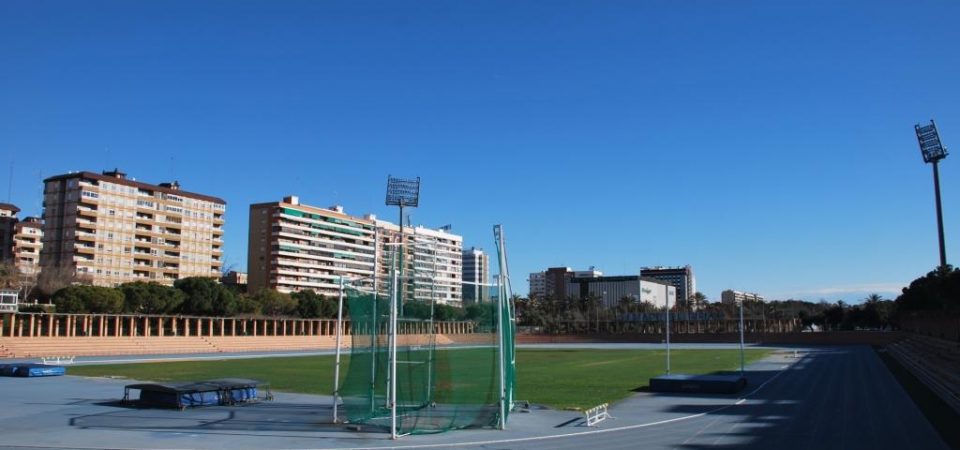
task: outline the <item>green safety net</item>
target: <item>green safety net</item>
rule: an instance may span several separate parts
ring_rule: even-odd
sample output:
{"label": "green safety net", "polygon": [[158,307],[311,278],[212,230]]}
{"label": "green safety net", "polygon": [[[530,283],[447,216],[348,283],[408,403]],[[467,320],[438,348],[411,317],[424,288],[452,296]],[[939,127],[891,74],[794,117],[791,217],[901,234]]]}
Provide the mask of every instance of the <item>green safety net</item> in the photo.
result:
{"label": "green safety net", "polygon": [[[512,407],[515,376],[513,364],[514,330],[511,308],[499,308],[499,302],[484,303],[480,314],[462,327],[468,329],[469,334],[445,335],[440,321],[434,320],[429,277],[411,266],[396,287],[397,297],[408,299],[398,306],[396,342],[396,431],[397,435],[433,433],[454,429],[480,427],[498,427],[501,423],[501,409],[505,414]],[[390,329],[390,299],[394,289],[390,276],[375,290],[368,287],[347,289],[352,342],[348,367],[340,389],[344,415],[347,421],[390,430],[393,422],[390,401],[391,334]],[[500,405],[501,388],[500,371],[501,360],[505,361],[503,385],[507,387],[505,408]],[[502,337],[507,350],[501,355],[499,341]],[[499,318],[504,321],[504,333],[498,333]],[[409,295],[408,290],[424,294]]]}

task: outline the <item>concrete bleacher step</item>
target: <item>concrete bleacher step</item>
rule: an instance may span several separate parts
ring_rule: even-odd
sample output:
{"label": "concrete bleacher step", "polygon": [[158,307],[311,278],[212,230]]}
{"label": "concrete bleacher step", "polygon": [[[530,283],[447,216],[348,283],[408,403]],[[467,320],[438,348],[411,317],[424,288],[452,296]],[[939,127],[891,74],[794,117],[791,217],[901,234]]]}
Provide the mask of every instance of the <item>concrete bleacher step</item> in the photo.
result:
{"label": "concrete bleacher step", "polygon": [[949,393],[943,394],[948,402],[960,411],[960,407],[957,403],[957,399],[960,399],[960,364],[956,358],[960,353],[960,349],[953,349],[938,340],[932,341],[928,338],[919,336],[912,336],[889,346],[888,350],[892,352],[894,356],[903,361],[908,361],[910,365],[918,367],[927,376],[933,378],[933,383],[939,386],[936,390],[942,389]]}

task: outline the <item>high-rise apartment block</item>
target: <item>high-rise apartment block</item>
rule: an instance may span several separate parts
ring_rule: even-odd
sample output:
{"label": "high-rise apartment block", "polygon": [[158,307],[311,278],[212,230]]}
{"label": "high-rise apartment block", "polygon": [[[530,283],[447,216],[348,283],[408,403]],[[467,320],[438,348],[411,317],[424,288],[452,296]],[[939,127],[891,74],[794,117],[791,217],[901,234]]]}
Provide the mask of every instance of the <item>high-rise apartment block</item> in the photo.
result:
{"label": "high-rise apartment block", "polygon": [[12,204],[0,203],[0,262],[12,264],[23,275],[33,275],[38,273],[40,250],[42,246],[42,232],[40,219],[36,217],[27,217],[21,220],[16,217],[20,210]]}
{"label": "high-rise apartment block", "polygon": [[[351,279],[353,283],[373,286],[376,279],[378,292],[386,294],[392,258],[400,235],[400,227],[372,216],[358,217],[347,215],[341,206],[322,208],[301,204],[296,196],[288,196],[281,201],[251,205],[248,250],[248,290],[273,289],[286,293],[307,290],[330,296],[338,295],[340,277]],[[403,295],[408,300],[426,301],[432,298],[441,303],[459,305],[462,300],[461,279],[462,237],[444,231],[417,227],[404,227],[404,269],[407,274],[413,274],[417,277]]]}
{"label": "high-rise apartment block", "polygon": [[155,185],[136,181],[117,170],[100,173],[78,172],[55,176],[44,180],[43,245],[40,255],[41,268],[68,269],[83,281],[102,286],[111,286],[134,281],[142,281],[172,284],[176,279],[195,276],[219,278],[222,266],[225,203],[222,199],[181,190],[177,182]]}
{"label": "high-rise apartment block", "polygon": [[290,195],[279,202],[254,204],[250,206],[248,253],[248,291],[252,293],[262,289],[273,289],[287,293],[311,289],[319,294],[334,295],[338,293],[340,277],[372,280],[375,273],[377,232],[374,220],[347,216],[339,206],[327,209],[300,204],[298,197]]}
{"label": "high-rise apartment block", "polygon": [[690,297],[696,293],[696,282],[692,267],[688,265],[683,267],[645,267],[641,269],[641,277],[654,279],[664,281],[676,287],[676,300],[679,305],[686,307],[690,302]]}
{"label": "high-rise apartment block", "polygon": [[489,257],[483,250],[474,247],[468,250],[464,250],[462,256],[463,262],[462,279],[464,284],[462,289],[463,295],[463,300],[465,304],[485,302],[489,302],[489,288],[488,286],[490,278]]}

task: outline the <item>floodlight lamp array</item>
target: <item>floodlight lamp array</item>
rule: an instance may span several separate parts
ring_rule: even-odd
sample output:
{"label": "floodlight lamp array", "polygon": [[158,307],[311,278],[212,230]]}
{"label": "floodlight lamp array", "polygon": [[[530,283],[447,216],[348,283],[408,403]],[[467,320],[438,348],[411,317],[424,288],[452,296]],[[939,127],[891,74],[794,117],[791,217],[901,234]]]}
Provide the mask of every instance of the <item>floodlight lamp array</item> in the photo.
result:
{"label": "floodlight lamp array", "polygon": [[914,125],[921,152],[925,163],[933,163],[945,158],[948,154],[941,142],[935,123],[931,120],[929,125],[922,126],[918,124]]}
{"label": "floodlight lamp array", "polygon": [[419,201],[420,177],[413,179],[404,179],[388,176],[388,181],[386,199],[386,205],[391,206],[400,206],[417,207]]}

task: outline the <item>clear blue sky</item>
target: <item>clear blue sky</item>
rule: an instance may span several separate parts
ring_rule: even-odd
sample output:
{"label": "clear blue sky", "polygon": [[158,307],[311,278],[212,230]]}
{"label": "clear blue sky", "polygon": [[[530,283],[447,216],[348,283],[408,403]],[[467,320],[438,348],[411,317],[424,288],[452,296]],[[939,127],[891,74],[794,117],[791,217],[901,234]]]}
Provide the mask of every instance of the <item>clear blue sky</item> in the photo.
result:
{"label": "clear blue sky", "polygon": [[[0,198],[20,205],[27,214],[40,214],[41,178],[74,170],[122,169],[143,182],[181,181],[184,189],[223,197],[227,202],[226,262],[245,271],[248,205],[295,193],[312,205],[343,204],[350,214],[371,212],[396,221],[396,211],[382,205],[387,174],[423,177],[422,207],[413,211],[414,222],[434,227],[449,224],[471,244],[493,251],[492,224],[504,223],[515,286],[525,293],[527,273],[552,266],[597,267],[609,275],[636,274],[642,265],[693,265],[700,290],[713,300],[726,288],[761,292],[768,297],[857,301],[872,291],[893,297],[904,284],[938,265],[931,170],[921,162],[912,125],[936,118],[948,148],[960,146],[960,4],[955,1],[622,1],[283,1],[66,1],[6,0],[0,3],[0,150],[13,181],[0,184]],[[941,164],[948,257],[960,258],[960,152]]]}

